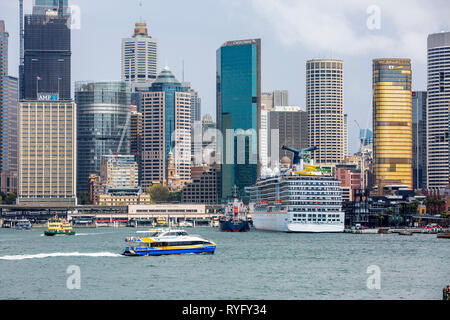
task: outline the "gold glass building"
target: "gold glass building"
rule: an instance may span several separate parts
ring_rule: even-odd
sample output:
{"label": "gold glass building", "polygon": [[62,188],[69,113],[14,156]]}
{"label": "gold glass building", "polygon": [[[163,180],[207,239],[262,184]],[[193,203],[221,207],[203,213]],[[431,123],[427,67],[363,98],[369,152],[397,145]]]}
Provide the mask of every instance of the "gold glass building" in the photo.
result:
{"label": "gold glass building", "polygon": [[412,190],[412,119],[411,64],[410,59],[373,59],[373,146],[374,162],[373,166],[374,182],[378,195],[382,195],[391,187]]}
{"label": "gold glass building", "polygon": [[72,101],[22,101],[19,106],[19,169],[18,204],[60,205],[76,205],[76,104]]}

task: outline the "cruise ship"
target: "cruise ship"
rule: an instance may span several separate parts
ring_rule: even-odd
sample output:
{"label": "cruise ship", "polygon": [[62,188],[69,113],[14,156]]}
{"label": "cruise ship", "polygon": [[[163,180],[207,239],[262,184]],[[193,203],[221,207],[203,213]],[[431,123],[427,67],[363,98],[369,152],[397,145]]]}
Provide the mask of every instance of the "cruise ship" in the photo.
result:
{"label": "cruise ship", "polygon": [[272,231],[317,233],[326,232],[344,232],[344,213],[342,209],[340,181],[333,178],[328,170],[315,166],[309,158],[309,152],[315,150],[315,147],[298,150],[284,146],[282,148],[294,153],[292,167],[288,158],[283,160],[281,166],[272,170],[268,168],[263,169],[262,175],[253,186],[245,188],[250,195],[250,211],[255,229]]}

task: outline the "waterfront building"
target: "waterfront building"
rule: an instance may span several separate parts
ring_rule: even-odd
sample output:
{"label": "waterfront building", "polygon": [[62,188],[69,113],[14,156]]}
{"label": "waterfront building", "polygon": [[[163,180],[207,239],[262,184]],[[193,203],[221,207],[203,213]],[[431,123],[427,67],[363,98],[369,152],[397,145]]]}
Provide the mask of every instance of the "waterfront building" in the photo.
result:
{"label": "waterfront building", "polygon": [[133,189],[138,187],[138,166],[135,160],[134,155],[103,155],[102,158],[100,175],[105,184],[106,189]]}
{"label": "waterfront building", "polygon": [[219,184],[220,175],[219,166],[204,166],[200,167],[192,167],[192,182],[187,184],[182,191],[181,203],[193,203],[216,204],[220,202],[220,198],[219,197],[220,193],[218,190],[220,183]]}
{"label": "waterfront building", "polygon": [[311,156],[317,164],[331,165],[342,161],[344,157],[345,153],[344,94],[344,70],[343,61],[339,60],[309,60],[306,64],[306,110],[308,114],[308,126],[309,146],[316,146],[317,150],[313,151]]}
{"label": "waterfront building", "polygon": [[[299,150],[308,147],[308,121],[307,112],[298,106],[284,106],[273,108],[269,113],[269,150],[272,150],[272,143],[278,142],[279,152],[278,150],[279,160],[283,157],[286,156],[292,160],[292,153],[282,149],[283,145]],[[278,141],[272,141],[270,138],[270,132],[273,130],[278,130]]]}
{"label": "waterfront building", "polygon": [[135,25],[134,33],[132,37],[122,39],[122,52],[121,75],[121,80],[124,81],[129,82],[133,92],[135,88],[146,88],[156,79],[159,68],[158,61],[158,41],[150,36],[148,33],[147,24],[144,22],[137,22]]}
{"label": "waterfront building", "polygon": [[90,174],[88,181],[88,195],[89,203],[94,205],[98,205],[99,203],[99,197],[100,195],[105,193],[105,184],[102,180],[99,174]]}
{"label": "waterfront building", "polygon": [[107,193],[99,195],[98,201],[99,205],[106,206],[142,205],[147,205],[151,204],[151,198],[149,194],[143,193],[137,193],[137,190],[123,189],[124,190],[119,189],[111,190]]}
{"label": "waterfront building", "polygon": [[427,162],[427,139],[426,135],[427,127],[426,129],[427,119],[427,91],[412,91],[412,135],[413,139],[412,144],[412,157],[413,179],[413,189],[422,189],[426,188]]}
{"label": "waterfront building", "polygon": [[357,168],[357,165],[341,164],[336,164],[335,178],[341,181],[340,185],[341,189],[342,201],[355,201],[357,194],[361,188],[361,170]]}
{"label": "waterfront building", "polygon": [[221,171],[221,199],[225,200],[232,196],[232,187],[237,185],[239,196],[249,198],[244,189],[247,186],[253,185],[256,181],[259,169],[258,161],[260,120],[261,102],[261,39],[255,39],[237,41],[229,41],[223,44],[216,52],[216,98],[217,129],[222,133],[223,141],[220,153],[222,166]]}
{"label": "waterfront building", "polygon": [[450,85],[450,32],[442,32],[429,35],[427,41],[428,58],[427,69],[427,188],[447,188],[449,184],[449,117]]}
{"label": "waterfront building", "polygon": [[72,101],[62,101],[40,100],[38,101],[21,101],[19,105],[19,175],[18,196],[17,203],[21,205],[52,205],[56,204],[67,205],[76,205],[76,146],[77,142],[76,135],[76,104]]}
{"label": "waterfront building", "polygon": [[77,192],[86,192],[88,181],[90,174],[100,172],[102,156],[106,155],[125,154],[130,154],[130,89],[127,83],[118,81],[104,82],[89,82],[81,81],[75,83],[75,98],[77,105],[77,147],[77,172],[78,188]]}
{"label": "waterfront building", "polygon": [[145,189],[154,183],[165,184],[167,179],[167,169],[169,152],[173,151],[175,170],[175,174],[179,175],[181,182],[190,181],[191,154],[191,95],[187,87],[182,85],[166,66],[148,89],[148,91],[142,92],[143,134],[142,145],[142,180],[141,184]]}
{"label": "waterfront building", "polygon": [[18,168],[17,149],[18,139],[17,141],[18,122],[18,79],[8,75],[8,46],[9,34],[6,30],[4,21],[0,19],[0,191],[7,194],[12,193],[17,193],[17,172]]}
{"label": "waterfront building", "polygon": [[20,100],[24,99],[39,100],[39,95],[46,96],[50,96],[52,100],[71,100],[71,34],[69,21],[70,16],[58,11],[46,11],[45,14],[34,14],[25,16],[24,25],[24,65],[21,69],[20,82],[21,80]]}
{"label": "waterfront building", "polygon": [[374,162],[373,167],[374,185],[377,189],[376,194],[384,195],[384,188],[388,189],[392,186],[399,186],[408,190],[412,190],[412,113],[411,66],[410,59],[390,59],[373,59],[373,126],[374,130],[373,143],[373,152]]}

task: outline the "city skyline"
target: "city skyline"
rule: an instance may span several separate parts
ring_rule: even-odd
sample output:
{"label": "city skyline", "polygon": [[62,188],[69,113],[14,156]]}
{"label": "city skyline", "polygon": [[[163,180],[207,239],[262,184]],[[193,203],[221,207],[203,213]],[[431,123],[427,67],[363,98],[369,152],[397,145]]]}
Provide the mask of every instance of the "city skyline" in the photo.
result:
{"label": "city skyline", "polygon": [[[200,2],[185,3],[179,2],[171,12],[174,16],[172,28],[165,28],[164,20],[169,4],[143,1],[142,9],[137,2],[108,1],[109,12],[128,12],[127,16],[119,19],[104,14],[98,22],[99,10],[105,10],[103,0],[95,3],[80,0],[69,3],[80,8],[79,27],[72,30],[72,65],[80,66],[73,70],[72,88],[75,81],[90,80],[120,80],[121,39],[129,37],[131,29],[139,19],[147,22],[149,33],[159,41],[161,66],[168,65],[181,81],[183,60],[185,77],[199,93],[203,103],[203,113],[215,116],[215,50],[223,41],[253,38],[262,38],[262,91],[285,89],[289,91],[292,105],[305,106],[305,63],[308,59],[325,58],[342,59],[346,65],[345,82],[345,110],[349,117],[349,153],[356,152],[358,147],[358,129],[354,123],[356,119],[362,126],[366,126],[371,97],[371,62],[373,58],[394,57],[407,57],[412,59],[413,79],[413,90],[426,90],[426,40],[427,34],[450,29],[442,7],[450,6],[441,0],[441,7],[415,1],[408,3],[409,16],[404,18],[400,8],[404,1],[393,4],[382,1],[360,1],[357,5],[352,1],[339,6],[328,1],[320,1],[316,4],[307,4],[292,1],[292,14],[286,11],[287,2],[232,1],[230,6],[226,1],[202,3],[200,9],[208,12],[201,24],[188,15],[182,15],[184,9],[195,10]],[[5,23],[10,35],[10,51],[9,68],[11,76],[18,75],[19,43],[18,2],[1,0],[5,13]],[[368,24],[375,11],[370,11],[372,5],[380,9],[381,29],[370,29]],[[298,22],[290,18],[294,13],[302,17],[307,13],[314,16],[318,7],[322,8],[320,20],[313,22],[311,18]],[[326,34],[333,22],[337,32],[353,28],[348,35]],[[31,13],[31,1],[24,1],[25,13]],[[176,48],[187,47],[187,43],[196,49],[181,51]],[[367,114],[357,112],[366,104]],[[353,52],[345,47],[354,41]],[[267,17],[267,11],[272,9],[273,17]],[[227,28],[223,27],[223,19],[228,19]],[[103,54],[103,48],[107,48],[108,55]],[[296,30],[304,30],[301,34]],[[339,19],[333,17],[335,13]]]}

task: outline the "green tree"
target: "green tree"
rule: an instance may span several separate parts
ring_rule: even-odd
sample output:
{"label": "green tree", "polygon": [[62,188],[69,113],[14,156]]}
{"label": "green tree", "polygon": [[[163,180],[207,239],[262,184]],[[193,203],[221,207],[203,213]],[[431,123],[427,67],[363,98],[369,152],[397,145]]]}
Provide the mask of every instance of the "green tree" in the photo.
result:
{"label": "green tree", "polygon": [[176,191],[178,192],[172,192],[169,194],[168,201],[171,202],[179,202],[177,203],[181,202],[181,191]]}
{"label": "green tree", "polygon": [[7,195],[5,199],[5,204],[12,205],[16,203],[16,199],[17,197],[15,193],[11,193]]}
{"label": "green tree", "polygon": [[170,194],[169,190],[167,187],[160,184],[155,184],[148,188],[146,192],[149,194],[153,203],[160,203],[167,202]]}
{"label": "green tree", "polygon": [[79,195],[79,201],[81,205],[84,205],[89,203],[89,198],[87,192],[81,192]]}

